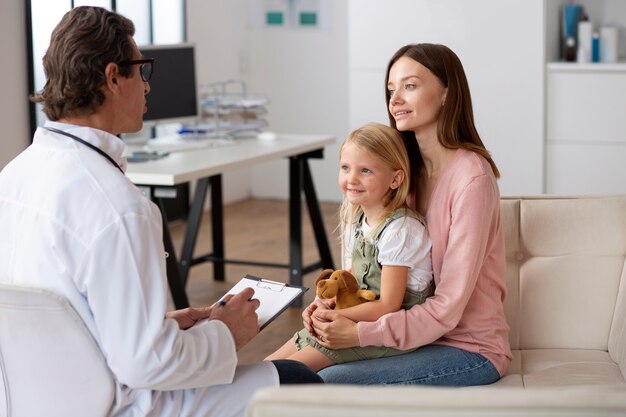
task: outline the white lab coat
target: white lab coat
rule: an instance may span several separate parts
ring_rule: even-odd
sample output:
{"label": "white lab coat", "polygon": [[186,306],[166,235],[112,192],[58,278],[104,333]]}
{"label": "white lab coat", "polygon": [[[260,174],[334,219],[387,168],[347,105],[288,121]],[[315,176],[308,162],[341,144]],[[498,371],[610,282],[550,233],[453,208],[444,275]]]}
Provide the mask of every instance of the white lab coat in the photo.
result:
{"label": "white lab coat", "polygon": [[[116,380],[117,388],[116,402],[110,416],[242,416],[250,396],[260,387],[278,385],[276,368],[270,363],[238,368],[234,341],[228,328],[221,321],[204,321],[185,331],[180,330],[174,320],[164,320],[168,292],[160,212],[111,162],[87,146],[62,135],[39,128],[30,147],[9,164],[0,174],[0,282],[30,285],[51,289],[64,295],[78,312],[96,340]],[[123,158],[124,142],[101,130],[47,122],[54,126],[73,134],[105,151],[124,169],[127,164]]]}

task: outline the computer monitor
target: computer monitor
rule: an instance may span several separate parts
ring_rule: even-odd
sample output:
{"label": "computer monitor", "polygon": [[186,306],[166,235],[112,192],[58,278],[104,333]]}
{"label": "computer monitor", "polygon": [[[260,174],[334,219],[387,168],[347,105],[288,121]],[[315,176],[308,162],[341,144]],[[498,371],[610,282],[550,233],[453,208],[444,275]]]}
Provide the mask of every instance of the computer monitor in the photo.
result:
{"label": "computer monitor", "polygon": [[194,44],[172,44],[170,45],[155,45],[143,46],[139,48],[142,54],[147,58],[155,58],[152,77],[149,82],[151,90],[147,97],[147,111],[144,115],[144,120],[148,126],[164,123],[187,122],[197,120],[199,113],[199,105],[196,81],[195,56]]}

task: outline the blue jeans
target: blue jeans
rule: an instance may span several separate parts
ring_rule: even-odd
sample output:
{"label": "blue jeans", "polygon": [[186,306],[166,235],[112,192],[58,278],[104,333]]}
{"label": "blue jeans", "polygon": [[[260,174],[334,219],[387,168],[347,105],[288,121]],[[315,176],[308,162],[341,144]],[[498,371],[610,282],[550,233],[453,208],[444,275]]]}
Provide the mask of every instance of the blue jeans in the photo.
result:
{"label": "blue jeans", "polygon": [[408,385],[417,384],[447,386],[466,386],[490,384],[499,380],[500,376],[497,370],[490,361],[480,354],[468,352],[458,348],[439,345],[428,345],[411,352],[397,356],[353,362],[335,365],[322,370],[318,373],[326,383],[371,385],[380,384],[393,384]]}

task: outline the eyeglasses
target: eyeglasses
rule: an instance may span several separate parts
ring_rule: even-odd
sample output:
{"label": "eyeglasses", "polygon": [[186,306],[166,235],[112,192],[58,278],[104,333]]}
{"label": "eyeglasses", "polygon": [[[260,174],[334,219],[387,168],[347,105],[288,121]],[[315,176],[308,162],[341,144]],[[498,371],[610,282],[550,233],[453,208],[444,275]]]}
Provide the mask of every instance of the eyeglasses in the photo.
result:
{"label": "eyeglasses", "polygon": [[153,67],[155,59],[153,58],[146,58],[148,59],[133,60],[129,60],[123,61],[117,64],[121,66],[140,65],[140,73],[141,77],[144,82],[148,82],[151,78],[153,73]]}

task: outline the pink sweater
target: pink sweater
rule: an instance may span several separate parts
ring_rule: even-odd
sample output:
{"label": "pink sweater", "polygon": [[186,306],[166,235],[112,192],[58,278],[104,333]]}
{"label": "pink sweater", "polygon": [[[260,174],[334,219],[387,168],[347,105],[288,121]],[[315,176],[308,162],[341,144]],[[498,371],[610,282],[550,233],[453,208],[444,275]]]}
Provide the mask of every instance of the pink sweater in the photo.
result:
{"label": "pink sweater", "polygon": [[502,304],[506,294],[504,237],[500,217],[500,197],[496,179],[488,162],[476,153],[460,149],[445,169],[431,196],[427,213],[427,226],[432,242],[432,258],[436,288],[434,295],[423,304],[385,315],[375,322],[358,322],[358,333],[361,346],[380,345],[403,349],[414,348],[429,344],[447,345],[482,354],[504,375],[512,357],[508,339],[509,327],[506,321]]}

